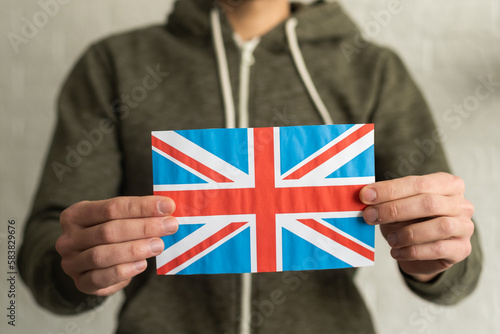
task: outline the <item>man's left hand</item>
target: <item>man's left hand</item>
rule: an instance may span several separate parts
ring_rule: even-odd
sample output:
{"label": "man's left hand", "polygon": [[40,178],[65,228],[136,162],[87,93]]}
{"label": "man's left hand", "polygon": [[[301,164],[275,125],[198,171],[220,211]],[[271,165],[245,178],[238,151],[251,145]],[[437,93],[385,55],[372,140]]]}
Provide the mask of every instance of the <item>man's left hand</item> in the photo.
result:
{"label": "man's left hand", "polygon": [[360,198],[363,203],[368,205],[363,214],[365,221],[372,225],[380,225],[381,231],[391,247],[391,256],[397,260],[402,271],[412,276],[419,281],[428,281],[447,269],[466,258],[471,253],[471,246],[470,239],[474,230],[474,225],[471,219],[474,209],[473,204],[464,198],[464,182],[459,177],[445,173],[436,173],[423,176],[410,176],[392,180],[378,182],[364,187],[360,192]]}

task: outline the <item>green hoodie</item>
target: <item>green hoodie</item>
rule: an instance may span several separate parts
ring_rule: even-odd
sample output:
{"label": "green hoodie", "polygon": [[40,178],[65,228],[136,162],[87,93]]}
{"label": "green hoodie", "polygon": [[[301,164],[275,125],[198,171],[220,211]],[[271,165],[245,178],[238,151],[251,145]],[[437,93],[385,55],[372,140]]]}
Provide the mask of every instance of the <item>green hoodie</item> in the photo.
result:
{"label": "green hoodie", "polygon": [[[41,182],[26,229],[19,259],[20,273],[40,304],[56,313],[73,314],[95,307],[102,299],[88,296],[78,291],[70,278],[63,273],[54,244],[61,232],[58,218],[63,209],[81,200],[98,200],[123,195],[152,195],[151,130],[214,128],[228,126],[228,90],[221,89],[222,79],[219,74],[221,57],[213,46],[210,12],[214,1],[180,0],[166,24],[133,31],[110,37],[91,46],[78,62],[66,82],[60,96],[58,122]],[[311,97],[315,89],[334,123],[375,123],[376,178],[380,180],[412,174],[423,174],[449,170],[433,122],[424,100],[398,57],[390,51],[359,39],[359,31],[336,3],[319,3],[298,9],[293,14],[299,24],[295,29],[301,53],[315,88],[307,88],[291,54],[284,22],[263,36],[253,53],[253,64],[249,68],[249,83],[240,84],[241,53],[228,22],[221,17],[222,36],[233,103],[239,106],[240,92],[248,93],[248,125],[253,127],[322,124],[325,120],[318,111],[321,107]],[[252,333],[373,333],[370,316],[353,281],[355,269],[297,272],[252,274],[250,322],[243,325],[251,328]],[[135,278],[125,290],[126,300],[120,313],[118,333],[235,333],[241,328],[241,275],[155,276],[155,259],[149,259],[147,270]],[[443,303],[457,302],[473,290],[480,274],[482,257],[476,234],[472,237],[473,251],[467,259],[448,270],[431,283],[419,283],[404,275],[409,288],[425,299]],[[246,113],[234,115],[236,125]],[[421,150],[418,162],[410,155]]]}

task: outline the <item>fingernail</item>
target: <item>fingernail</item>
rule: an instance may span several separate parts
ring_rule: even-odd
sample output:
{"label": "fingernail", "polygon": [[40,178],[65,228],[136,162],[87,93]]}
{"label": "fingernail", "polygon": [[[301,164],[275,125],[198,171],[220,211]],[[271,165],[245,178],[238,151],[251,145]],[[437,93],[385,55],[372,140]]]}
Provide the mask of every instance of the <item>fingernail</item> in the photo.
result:
{"label": "fingernail", "polygon": [[396,259],[398,259],[400,255],[401,252],[400,249],[392,249],[391,254],[392,252],[392,257]]}
{"label": "fingernail", "polygon": [[141,271],[145,269],[147,265],[147,261],[145,260],[140,260],[142,261],[137,261],[134,263],[136,268],[136,270]]}
{"label": "fingernail", "polygon": [[374,202],[377,196],[377,194],[375,190],[371,188],[365,188],[362,195],[362,201],[366,203],[370,203]]}
{"label": "fingernail", "polygon": [[171,200],[163,200],[159,202],[158,203],[158,209],[161,214],[171,214],[174,212],[175,208],[175,203]]}
{"label": "fingernail", "polygon": [[164,246],[163,241],[162,241],[158,239],[153,239],[150,241],[150,245],[152,253],[157,254],[161,253],[163,250]]}
{"label": "fingernail", "polygon": [[369,207],[367,208],[366,208],[363,215],[366,223],[370,224],[375,223],[378,219],[378,210],[373,207]]}
{"label": "fingernail", "polygon": [[178,228],[178,223],[176,218],[174,217],[169,217],[163,220],[163,224],[165,229],[165,233],[168,234],[172,234],[176,232]]}
{"label": "fingernail", "polygon": [[397,233],[390,233],[387,238],[388,244],[392,247],[394,247],[398,242],[398,238],[396,234]]}

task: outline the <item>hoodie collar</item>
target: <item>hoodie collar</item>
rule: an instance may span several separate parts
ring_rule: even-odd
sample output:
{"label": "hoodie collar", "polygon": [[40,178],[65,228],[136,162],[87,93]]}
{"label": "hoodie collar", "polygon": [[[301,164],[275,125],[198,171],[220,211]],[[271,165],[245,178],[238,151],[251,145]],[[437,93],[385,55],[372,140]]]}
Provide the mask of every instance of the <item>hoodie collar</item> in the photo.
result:
{"label": "hoodie collar", "polygon": [[[292,15],[298,19],[297,34],[298,39],[301,43],[314,42],[331,39],[336,39],[351,35],[356,32],[354,23],[346,16],[340,6],[337,2],[325,2],[321,1],[310,5],[299,5]],[[200,38],[210,38],[211,34],[210,16],[209,14],[214,5],[214,0],[178,0],[175,4],[174,9],[168,20],[167,27],[170,31],[178,36]],[[260,47],[273,51],[282,51],[288,49],[284,29],[285,22],[283,22],[261,37]],[[228,21],[222,15],[222,31],[225,41],[232,42],[233,31]]]}

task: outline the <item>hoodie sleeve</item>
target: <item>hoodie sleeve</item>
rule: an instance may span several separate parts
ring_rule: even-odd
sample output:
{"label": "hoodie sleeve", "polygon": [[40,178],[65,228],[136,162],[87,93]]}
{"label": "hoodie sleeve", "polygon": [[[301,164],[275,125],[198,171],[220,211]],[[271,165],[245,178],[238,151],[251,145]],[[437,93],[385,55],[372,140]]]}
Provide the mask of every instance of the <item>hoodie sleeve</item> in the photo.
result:
{"label": "hoodie sleeve", "polygon": [[[381,59],[382,74],[379,78],[379,97],[372,115],[372,121],[375,125],[376,147],[376,175],[377,181],[391,179],[408,175],[422,175],[437,172],[450,172],[441,143],[446,137],[445,131],[436,127],[425,101],[400,59],[393,52],[385,50],[385,55]],[[472,252],[469,257],[442,273],[435,279],[429,283],[421,283],[404,274],[405,281],[409,288],[418,295],[427,300],[442,304],[454,304],[471,293],[477,284],[482,266],[482,254],[476,229],[471,239],[472,247]]]}
{"label": "hoodie sleeve", "polygon": [[96,200],[118,196],[121,179],[121,155],[117,139],[118,123],[112,108],[113,102],[112,73],[103,51],[95,46],[88,50],[75,66],[62,89],[58,103],[58,118],[56,128],[30,215],[25,227],[24,239],[20,250],[18,266],[21,276],[40,305],[56,313],[65,314],[74,314],[97,306],[104,299],[95,296],[85,295],[77,290],[72,279],[63,272],[60,264],[61,258],[55,250],[55,243],[61,232],[59,217],[63,210],[76,202],[84,200]]}

